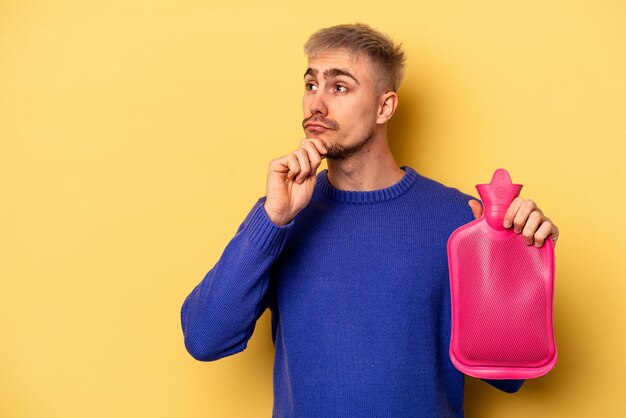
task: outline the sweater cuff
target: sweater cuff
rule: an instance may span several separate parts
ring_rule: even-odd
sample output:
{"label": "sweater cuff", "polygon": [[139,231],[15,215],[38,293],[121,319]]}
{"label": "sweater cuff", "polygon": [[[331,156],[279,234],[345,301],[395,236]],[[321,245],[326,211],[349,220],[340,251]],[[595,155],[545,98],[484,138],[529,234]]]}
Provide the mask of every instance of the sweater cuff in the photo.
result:
{"label": "sweater cuff", "polygon": [[283,226],[279,226],[273,223],[268,216],[264,208],[264,199],[261,199],[251,212],[249,221],[245,230],[250,241],[263,253],[272,256],[277,256],[283,249],[294,224],[294,220]]}

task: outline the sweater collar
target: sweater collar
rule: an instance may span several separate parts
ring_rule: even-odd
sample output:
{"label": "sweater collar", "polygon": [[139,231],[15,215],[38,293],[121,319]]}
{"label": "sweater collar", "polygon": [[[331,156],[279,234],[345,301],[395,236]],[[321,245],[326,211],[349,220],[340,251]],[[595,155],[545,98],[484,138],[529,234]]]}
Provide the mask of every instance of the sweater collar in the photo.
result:
{"label": "sweater collar", "polygon": [[326,195],[334,200],[344,203],[364,204],[368,204],[380,202],[392,199],[404,193],[414,184],[418,177],[418,173],[412,168],[408,166],[399,167],[406,172],[401,180],[394,184],[386,188],[368,191],[348,191],[335,188],[330,182],[327,175],[329,169],[325,169],[318,174],[317,179],[317,183],[321,189]]}

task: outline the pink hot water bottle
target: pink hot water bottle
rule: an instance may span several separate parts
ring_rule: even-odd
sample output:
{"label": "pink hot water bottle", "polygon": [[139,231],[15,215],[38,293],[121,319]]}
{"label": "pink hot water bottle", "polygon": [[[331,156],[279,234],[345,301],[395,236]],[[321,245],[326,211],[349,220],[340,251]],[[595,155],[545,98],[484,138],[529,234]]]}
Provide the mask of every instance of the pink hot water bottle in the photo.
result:
{"label": "pink hot water bottle", "polygon": [[504,216],[512,201],[518,196],[523,185],[512,183],[508,171],[499,168],[494,174],[490,184],[480,184],[476,186],[484,207],[483,216],[458,228],[451,235],[447,244],[450,281],[452,316],[449,354],[452,362],[458,370],[473,377],[495,379],[529,379],[544,375],[554,367],[557,357],[553,323],[553,299],[555,266],[554,245],[551,238],[547,238],[540,248],[525,244],[523,236],[503,227]]}

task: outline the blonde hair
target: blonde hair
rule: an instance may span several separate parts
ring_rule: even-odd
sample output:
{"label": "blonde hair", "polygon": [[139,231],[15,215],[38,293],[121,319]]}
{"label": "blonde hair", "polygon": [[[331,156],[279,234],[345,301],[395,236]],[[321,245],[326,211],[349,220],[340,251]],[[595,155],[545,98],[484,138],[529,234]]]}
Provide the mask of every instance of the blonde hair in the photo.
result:
{"label": "blonde hair", "polygon": [[310,58],[322,52],[333,49],[346,49],[351,56],[362,53],[369,57],[372,63],[383,71],[376,71],[379,89],[397,91],[404,75],[405,55],[401,48],[401,44],[395,44],[390,37],[362,23],[337,25],[319,30],[310,37],[304,46],[304,52]]}

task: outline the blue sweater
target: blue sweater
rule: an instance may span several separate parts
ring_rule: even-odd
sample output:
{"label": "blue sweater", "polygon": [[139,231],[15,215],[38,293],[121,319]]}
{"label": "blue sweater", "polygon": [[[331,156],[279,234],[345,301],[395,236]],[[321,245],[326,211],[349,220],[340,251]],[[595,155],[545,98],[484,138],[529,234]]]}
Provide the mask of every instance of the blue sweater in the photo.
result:
{"label": "blue sweater", "polygon": [[[272,223],[263,207],[265,196],[258,200],[214,266],[183,302],[181,320],[187,350],[197,360],[210,361],[244,351],[257,321],[267,307],[272,311],[272,338],[275,346],[273,417],[463,417],[464,375],[452,366],[449,356],[451,310],[446,245],[449,236],[456,228],[474,219],[468,201],[473,197],[423,176],[410,167],[404,165],[405,176],[393,186],[373,191],[345,191],[337,189],[329,182],[326,170],[319,172],[311,201],[288,225],[278,226]],[[505,392],[516,392],[524,381],[485,380]]]}

